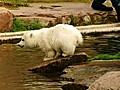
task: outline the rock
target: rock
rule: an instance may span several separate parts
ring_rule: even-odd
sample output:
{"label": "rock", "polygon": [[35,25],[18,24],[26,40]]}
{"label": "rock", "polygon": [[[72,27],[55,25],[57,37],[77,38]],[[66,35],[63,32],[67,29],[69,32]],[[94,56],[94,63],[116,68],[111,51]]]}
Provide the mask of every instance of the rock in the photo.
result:
{"label": "rock", "polygon": [[109,72],[104,75],[97,80],[92,84],[90,86],[87,90],[120,90],[120,71],[111,71],[113,72]]}
{"label": "rock", "polygon": [[89,88],[85,85],[84,85],[76,83],[69,83],[62,86],[62,88],[64,90],[87,90]]}
{"label": "rock", "polygon": [[40,64],[39,66],[35,67],[34,67],[28,70],[36,73],[46,74],[47,73],[53,73],[62,72],[67,66],[72,65],[76,63],[79,63],[87,61],[88,57],[85,53],[80,53],[82,54],[76,54],[65,58],[61,58],[52,60],[46,61]]}
{"label": "rock", "polygon": [[21,38],[16,36],[17,37],[11,38],[9,38],[5,40],[0,40],[0,44],[15,44],[20,42],[21,40]]}
{"label": "rock", "polygon": [[[90,7],[90,4],[86,3],[67,3],[69,2],[65,3],[66,2],[62,3],[51,4],[47,3],[45,4],[40,3],[34,4],[30,4],[30,7],[20,7],[19,9],[15,10],[11,10],[11,11],[15,16],[16,17],[23,19],[24,21],[28,21],[30,20],[40,22],[45,24],[46,25],[50,26],[54,26],[54,25],[62,23],[67,24],[71,24],[75,26],[82,26],[95,24],[99,24],[116,23],[117,21],[116,16],[116,12],[114,10],[111,12],[98,11],[94,10]],[[43,0],[44,2],[48,1],[49,3],[49,0]],[[33,1],[35,0],[31,0]]]}
{"label": "rock", "polygon": [[10,30],[12,28],[13,24],[13,15],[8,9],[4,8],[0,8],[0,32],[6,32]]}

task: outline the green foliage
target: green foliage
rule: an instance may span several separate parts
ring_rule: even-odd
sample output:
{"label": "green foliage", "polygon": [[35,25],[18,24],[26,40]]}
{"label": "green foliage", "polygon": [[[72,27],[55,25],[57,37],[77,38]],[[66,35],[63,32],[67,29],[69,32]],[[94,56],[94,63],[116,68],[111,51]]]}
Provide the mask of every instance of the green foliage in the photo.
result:
{"label": "green foliage", "polygon": [[25,25],[23,21],[19,19],[14,19],[13,24],[13,31],[12,29],[13,32],[20,31],[26,31],[27,29],[26,30]]}
{"label": "green foliage", "polygon": [[40,23],[33,21],[28,22],[30,23],[26,22],[22,21],[24,20],[18,19],[14,19],[13,23],[13,27],[12,31],[15,32],[20,31],[33,30],[39,29],[43,27],[47,27],[45,26]]}
{"label": "green foliage", "polygon": [[27,1],[17,0],[1,0],[1,2],[5,3],[9,3],[10,4],[15,6],[13,7],[23,6],[28,7],[29,5]]}
{"label": "green foliage", "polygon": [[33,21],[29,22],[31,23],[26,23],[25,26],[27,30],[33,30],[42,28],[42,26],[40,25],[41,24]]}
{"label": "green foliage", "polygon": [[26,2],[22,3],[20,2],[18,2],[16,3],[13,4],[17,7],[20,6],[28,7],[30,5]]}
{"label": "green foliage", "polygon": [[76,21],[76,17],[73,15],[71,15],[70,19],[71,17],[71,20],[70,24],[73,25],[74,25]]}
{"label": "green foliage", "polygon": [[120,52],[114,55],[104,54],[103,54],[96,56],[95,57],[90,59],[91,60],[113,60],[120,59]]}

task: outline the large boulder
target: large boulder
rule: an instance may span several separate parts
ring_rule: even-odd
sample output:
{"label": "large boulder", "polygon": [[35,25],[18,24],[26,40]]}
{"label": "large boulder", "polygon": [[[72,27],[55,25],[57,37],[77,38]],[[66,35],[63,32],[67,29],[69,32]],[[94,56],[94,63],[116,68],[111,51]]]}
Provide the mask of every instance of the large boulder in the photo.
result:
{"label": "large boulder", "polygon": [[104,75],[97,80],[92,84],[90,86],[87,90],[120,90],[120,71],[111,71],[113,72],[109,72]]}
{"label": "large boulder", "polygon": [[0,32],[6,32],[10,30],[12,28],[13,24],[13,15],[8,9],[4,8],[1,7],[0,10]]}

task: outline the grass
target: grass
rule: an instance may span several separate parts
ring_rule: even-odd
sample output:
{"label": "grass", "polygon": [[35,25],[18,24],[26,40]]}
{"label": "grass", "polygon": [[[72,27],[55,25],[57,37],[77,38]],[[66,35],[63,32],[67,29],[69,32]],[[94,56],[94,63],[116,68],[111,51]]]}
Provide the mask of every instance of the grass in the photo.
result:
{"label": "grass", "polygon": [[90,59],[91,60],[115,60],[120,59],[120,52],[118,52],[118,53],[113,55],[105,54],[101,54]]}
{"label": "grass", "polygon": [[1,0],[0,2],[4,3],[6,5],[11,5],[15,7],[22,6],[28,7],[29,5],[27,1],[17,0]]}
{"label": "grass", "polygon": [[18,19],[15,18],[13,22],[13,28],[14,29],[10,30],[14,32],[21,31],[34,30],[41,29],[39,28],[48,27],[46,26],[41,23],[33,21],[27,22],[22,21],[24,20]]}

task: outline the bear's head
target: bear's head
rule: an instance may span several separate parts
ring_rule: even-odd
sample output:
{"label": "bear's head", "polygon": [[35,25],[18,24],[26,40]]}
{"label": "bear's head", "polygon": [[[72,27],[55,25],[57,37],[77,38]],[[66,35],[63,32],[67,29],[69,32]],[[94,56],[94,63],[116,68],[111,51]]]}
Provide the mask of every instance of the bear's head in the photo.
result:
{"label": "bear's head", "polygon": [[16,44],[22,48],[25,47],[29,47],[30,48],[35,47],[35,40],[32,32],[28,32],[24,33],[23,37],[22,37],[20,42]]}

